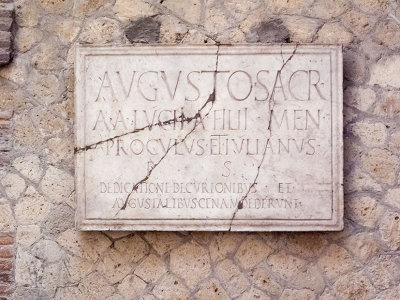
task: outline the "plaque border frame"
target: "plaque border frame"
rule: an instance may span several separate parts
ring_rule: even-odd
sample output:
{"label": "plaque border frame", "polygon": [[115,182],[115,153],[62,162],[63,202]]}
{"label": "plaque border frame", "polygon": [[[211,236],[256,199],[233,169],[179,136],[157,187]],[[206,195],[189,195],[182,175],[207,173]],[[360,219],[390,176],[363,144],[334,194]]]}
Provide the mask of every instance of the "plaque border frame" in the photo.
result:
{"label": "plaque border frame", "polygon": [[[75,198],[77,206],[75,220],[77,230],[87,231],[96,230],[100,231],[115,230],[142,231],[338,231],[343,229],[343,212],[344,208],[343,191],[343,68],[342,45],[294,44],[249,44],[227,45],[171,45],[157,44],[144,46],[140,44],[131,46],[111,46],[81,45],[77,46],[75,54],[75,122],[74,127],[75,139]],[[194,54],[198,55],[205,54],[216,54],[218,49],[219,55],[251,54],[262,54],[273,53],[285,55],[291,55],[296,48],[296,54],[315,53],[330,54],[331,96],[331,123],[332,145],[331,149],[332,169],[332,210],[330,219],[268,219],[264,220],[246,219],[157,219],[90,219],[85,216],[86,207],[85,182],[85,151],[76,151],[86,147],[85,140],[85,74],[84,69],[87,56],[98,55],[153,55],[162,54],[175,55]],[[335,75],[333,69],[337,70]]]}

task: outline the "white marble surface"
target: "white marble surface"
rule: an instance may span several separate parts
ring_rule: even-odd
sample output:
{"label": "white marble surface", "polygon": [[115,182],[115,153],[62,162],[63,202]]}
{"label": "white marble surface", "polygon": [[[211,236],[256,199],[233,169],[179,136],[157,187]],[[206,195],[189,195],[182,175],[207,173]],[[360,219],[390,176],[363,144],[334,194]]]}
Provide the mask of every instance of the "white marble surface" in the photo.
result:
{"label": "white marble surface", "polygon": [[76,62],[76,93],[75,97],[77,226],[83,230],[192,230],[283,231],[338,230],[343,228],[343,183],[342,100],[342,46],[302,45],[175,46],[83,47],[77,49]]}

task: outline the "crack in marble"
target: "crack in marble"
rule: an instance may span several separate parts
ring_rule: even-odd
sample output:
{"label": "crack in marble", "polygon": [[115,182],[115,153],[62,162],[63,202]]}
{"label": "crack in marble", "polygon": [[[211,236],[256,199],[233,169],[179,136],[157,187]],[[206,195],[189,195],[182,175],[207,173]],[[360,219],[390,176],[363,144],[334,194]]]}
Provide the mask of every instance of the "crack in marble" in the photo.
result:
{"label": "crack in marble", "polygon": [[[154,164],[145,177],[136,183],[133,187],[131,191],[127,196],[122,207],[118,210],[115,216],[117,216],[120,211],[126,209],[129,199],[133,192],[137,190],[140,185],[148,180],[153,171],[162,161],[168,154],[171,149],[185,141],[188,136],[196,130],[198,124],[197,120],[198,118],[202,119],[207,118],[211,111],[214,105],[216,98],[216,87],[217,77],[219,58],[219,53],[220,45],[217,45],[216,58],[216,65],[214,73],[214,84],[212,93],[209,96],[207,100],[198,111],[192,118],[192,120],[195,119],[195,123],[193,127],[180,141],[176,140],[166,151],[164,155],[160,158],[156,164]],[[210,103],[212,103],[207,113],[202,118],[201,113],[206,107]]]}
{"label": "crack in marble", "polygon": [[[243,203],[247,198],[251,190],[257,183],[257,179],[258,179],[261,167],[265,159],[267,148],[268,143],[267,142],[264,148],[264,149],[262,158],[257,168],[257,172],[255,177],[253,181],[247,190],[247,191],[242,197],[238,203],[232,216],[230,220],[230,223],[228,231],[231,231],[232,229],[233,222],[239,210],[243,208]],[[272,133],[271,127],[272,113],[271,113],[275,105],[274,101],[273,100],[273,93],[272,91],[271,99],[269,102],[269,109],[270,115],[269,115],[267,131],[268,136],[266,136],[266,140],[271,137]],[[296,43],[293,51],[289,58],[285,61],[284,57],[283,56],[283,44],[281,44],[281,50],[282,64],[281,68],[276,72],[280,73],[283,70],[286,65],[294,56],[296,52],[298,45]]]}
{"label": "crack in marble", "polygon": [[183,123],[189,123],[195,119],[199,118],[200,111],[204,108],[204,104],[195,115],[191,117],[186,117],[183,112],[180,116],[164,121],[160,121],[156,123],[150,124],[144,127],[139,128],[132,131],[127,132],[120,135],[117,135],[86,146],[84,147],[77,148],[76,146],[74,149],[74,154],[87,151],[93,149],[95,149],[100,145],[119,138],[123,137],[143,131],[147,129],[151,130],[154,127],[162,127],[166,125],[176,124]]}

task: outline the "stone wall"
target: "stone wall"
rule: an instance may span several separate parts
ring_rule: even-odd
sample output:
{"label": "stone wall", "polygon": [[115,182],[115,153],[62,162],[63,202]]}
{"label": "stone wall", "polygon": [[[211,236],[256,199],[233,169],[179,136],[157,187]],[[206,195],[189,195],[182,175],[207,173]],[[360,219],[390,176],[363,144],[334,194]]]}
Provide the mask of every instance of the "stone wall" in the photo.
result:
{"label": "stone wall", "polygon": [[[188,0],[14,0],[16,28],[14,59],[10,65],[0,68],[0,126],[2,134],[0,153],[0,299],[148,299],[253,299],[400,299],[400,188],[399,173],[400,151],[400,9],[396,1],[382,0]],[[77,43],[123,45],[137,43],[251,43],[255,42],[328,43],[344,43],[345,216],[345,230],[333,233],[242,233],[174,232],[77,232],[74,228],[74,163],[73,159],[74,81],[74,48]],[[1,244],[6,235],[15,236],[15,246],[6,246],[16,257],[2,257],[6,252]]]}

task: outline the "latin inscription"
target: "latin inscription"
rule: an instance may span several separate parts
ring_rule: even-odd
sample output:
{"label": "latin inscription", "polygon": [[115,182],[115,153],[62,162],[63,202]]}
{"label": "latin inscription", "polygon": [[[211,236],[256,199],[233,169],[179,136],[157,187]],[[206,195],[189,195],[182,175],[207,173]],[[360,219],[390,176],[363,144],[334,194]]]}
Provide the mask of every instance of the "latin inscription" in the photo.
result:
{"label": "latin inscription", "polygon": [[167,50],[146,48],[143,55],[140,49],[118,50],[119,55],[108,56],[106,50],[81,49],[80,79],[77,92],[79,125],[76,152],[78,162],[84,169],[85,184],[78,195],[83,224],[111,228],[115,222],[123,219],[128,229],[157,228],[157,220],[164,222],[166,230],[181,230],[180,223],[190,223],[190,230],[243,230],[247,225],[249,230],[272,230],[268,225],[283,219],[296,224],[300,221],[318,221],[329,229],[341,227],[340,208],[341,187],[338,180],[337,149],[341,144],[335,118],[341,117],[340,92],[332,90],[339,86],[337,64],[337,47],[309,51],[306,46],[276,46],[270,49],[261,47],[232,47],[214,46],[204,48],[204,53],[198,52],[196,47],[176,48],[178,55]]}

